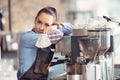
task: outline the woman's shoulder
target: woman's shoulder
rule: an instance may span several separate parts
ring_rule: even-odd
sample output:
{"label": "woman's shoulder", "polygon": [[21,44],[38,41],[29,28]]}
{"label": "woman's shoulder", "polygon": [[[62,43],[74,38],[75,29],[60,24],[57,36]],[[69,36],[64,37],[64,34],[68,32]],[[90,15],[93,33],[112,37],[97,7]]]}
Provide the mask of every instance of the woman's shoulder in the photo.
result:
{"label": "woman's shoulder", "polygon": [[[35,35],[39,35],[32,31],[26,31],[21,33],[21,36],[33,36],[34,37]],[[34,35],[34,36],[33,35]]]}
{"label": "woman's shoulder", "polygon": [[26,40],[30,39],[34,39],[38,38],[39,35],[32,31],[25,31],[27,32],[22,32],[21,35],[22,40],[23,39],[28,39]]}
{"label": "woman's shoulder", "polygon": [[34,46],[36,41],[37,41],[37,40],[39,36],[39,35],[35,33],[32,31],[28,31],[21,33],[20,40],[20,44],[23,46],[27,47]]}

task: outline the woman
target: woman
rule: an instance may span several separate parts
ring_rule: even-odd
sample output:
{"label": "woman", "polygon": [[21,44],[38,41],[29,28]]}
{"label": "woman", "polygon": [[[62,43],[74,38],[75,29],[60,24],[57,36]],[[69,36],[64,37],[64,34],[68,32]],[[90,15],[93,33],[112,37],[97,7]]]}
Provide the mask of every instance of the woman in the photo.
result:
{"label": "woman", "polygon": [[[48,6],[41,9],[36,16],[34,22],[34,28],[30,31],[22,33],[20,38],[19,45],[19,51],[18,49],[19,57],[19,64],[20,66],[18,72],[18,80],[47,80],[48,72],[48,68],[53,55],[53,51],[51,51],[51,45],[55,44],[56,43],[65,35],[67,35],[71,33],[72,29],[72,25],[68,23],[64,23],[60,24],[57,23],[57,13],[55,8],[51,7]],[[52,44],[49,46],[42,48],[36,47],[35,45],[37,41],[39,38],[43,33],[47,34],[49,39],[50,40]],[[39,59],[37,58],[40,57]]]}

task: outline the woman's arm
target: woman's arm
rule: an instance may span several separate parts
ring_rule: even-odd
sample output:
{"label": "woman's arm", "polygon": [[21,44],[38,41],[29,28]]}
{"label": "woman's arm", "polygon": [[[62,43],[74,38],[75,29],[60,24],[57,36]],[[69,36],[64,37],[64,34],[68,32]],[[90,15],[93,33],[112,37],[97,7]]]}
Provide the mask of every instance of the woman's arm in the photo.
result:
{"label": "woman's arm", "polygon": [[64,25],[62,26],[64,27],[59,29],[65,34],[63,35],[68,35],[72,32],[73,26],[72,24],[68,23],[63,23],[60,25]]}
{"label": "woman's arm", "polygon": [[48,36],[50,40],[52,43],[56,43],[60,40],[61,40],[63,36],[68,35],[72,32],[73,26],[72,24],[68,23],[64,23],[60,24],[55,24],[52,26],[53,30],[52,32],[48,33]]}
{"label": "woman's arm", "polygon": [[48,37],[50,40],[52,44],[54,44],[58,42],[60,40],[61,40],[64,34],[63,32],[58,29],[57,29],[53,31],[49,33],[48,32]]}

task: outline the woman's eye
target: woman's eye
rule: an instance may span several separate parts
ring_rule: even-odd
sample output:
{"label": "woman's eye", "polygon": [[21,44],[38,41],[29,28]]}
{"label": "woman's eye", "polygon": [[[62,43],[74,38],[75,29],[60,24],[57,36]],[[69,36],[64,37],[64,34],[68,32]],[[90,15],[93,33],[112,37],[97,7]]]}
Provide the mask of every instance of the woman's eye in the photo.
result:
{"label": "woman's eye", "polygon": [[51,26],[49,24],[45,24],[46,28],[47,27]]}
{"label": "woman's eye", "polygon": [[38,21],[36,22],[41,24],[42,22],[38,20]]}

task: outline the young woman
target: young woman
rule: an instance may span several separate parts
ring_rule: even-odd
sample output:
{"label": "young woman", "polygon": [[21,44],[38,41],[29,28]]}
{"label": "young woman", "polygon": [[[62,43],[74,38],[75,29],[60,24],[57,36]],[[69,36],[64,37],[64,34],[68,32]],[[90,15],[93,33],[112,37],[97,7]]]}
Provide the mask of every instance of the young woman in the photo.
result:
{"label": "young woman", "polygon": [[[73,26],[69,23],[57,23],[57,13],[55,8],[53,7],[48,6],[41,9],[37,14],[34,21],[34,28],[30,31],[29,31],[22,33],[20,38],[19,45],[19,51],[18,49],[19,57],[19,69],[17,74],[18,80],[47,80],[49,66],[54,52],[52,51],[51,50],[51,45],[55,44],[65,35],[67,35],[71,33],[72,32],[72,28]],[[38,39],[43,33],[47,34],[49,39],[50,40],[52,44],[49,46],[42,48],[36,47],[35,45]]]}

